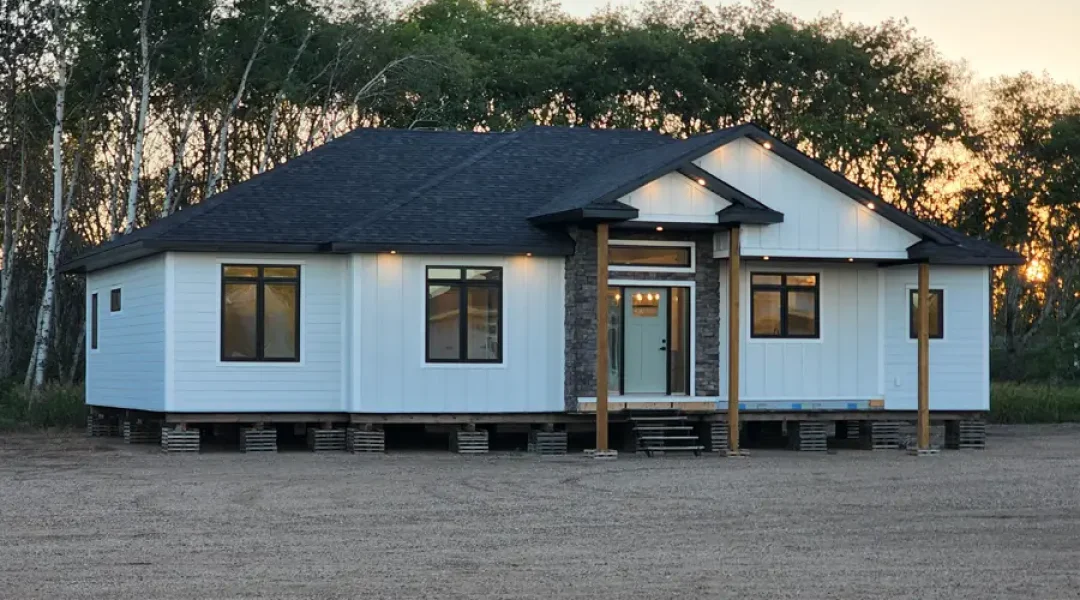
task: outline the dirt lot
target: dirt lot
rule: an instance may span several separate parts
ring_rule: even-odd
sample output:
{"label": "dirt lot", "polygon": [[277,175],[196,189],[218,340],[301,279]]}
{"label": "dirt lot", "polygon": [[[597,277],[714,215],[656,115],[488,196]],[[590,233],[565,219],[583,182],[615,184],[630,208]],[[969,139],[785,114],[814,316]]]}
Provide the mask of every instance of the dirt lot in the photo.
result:
{"label": "dirt lot", "polygon": [[764,450],[747,459],[623,457],[610,464],[574,457],[546,459],[514,454],[464,458],[442,452],[371,457],[309,454],[164,456],[149,448],[73,436],[0,436],[0,598],[581,598],[1076,598],[1080,580],[1080,426],[994,429],[989,451],[949,452],[934,458],[911,458],[899,452],[844,451],[830,456]]}

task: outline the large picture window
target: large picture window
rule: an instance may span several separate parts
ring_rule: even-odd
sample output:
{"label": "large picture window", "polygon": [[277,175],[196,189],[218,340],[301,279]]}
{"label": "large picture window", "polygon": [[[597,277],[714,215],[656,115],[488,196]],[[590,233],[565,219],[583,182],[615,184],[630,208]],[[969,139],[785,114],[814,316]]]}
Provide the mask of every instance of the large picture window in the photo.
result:
{"label": "large picture window", "polygon": [[751,278],[751,336],[755,338],[818,338],[820,334],[819,319],[819,278],[817,274],[752,273]]}
{"label": "large picture window", "polygon": [[502,269],[487,267],[448,267],[440,266],[427,268],[426,361],[430,363],[502,363]]}
{"label": "large picture window", "polygon": [[222,265],[222,296],[221,361],[262,361],[295,362],[300,360],[300,267],[284,265]]}
{"label": "large picture window", "polygon": [[[939,289],[929,289],[929,323],[930,327],[929,334],[929,339],[943,339],[944,329],[943,290]],[[918,290],[912,289],[909,293],[909,339],[918,339]]]}

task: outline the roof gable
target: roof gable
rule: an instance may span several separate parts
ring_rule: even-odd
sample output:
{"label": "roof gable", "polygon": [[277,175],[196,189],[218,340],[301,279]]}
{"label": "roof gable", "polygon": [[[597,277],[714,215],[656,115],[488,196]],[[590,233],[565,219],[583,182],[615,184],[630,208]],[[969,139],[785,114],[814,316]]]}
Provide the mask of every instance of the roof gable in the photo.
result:
{"label": "roof gable", "polygon": [[857,258],[906,259],[908,248],[923,239],[881,215],[877,203],[863,203],[857,202],[774,152],[747,138],[741,138],[714,150],[695,161],[699,166],[744,191],[785,215],[785,222],[768,227],[747,229],[743,250],[751,255],[782,256],[835,256]]}

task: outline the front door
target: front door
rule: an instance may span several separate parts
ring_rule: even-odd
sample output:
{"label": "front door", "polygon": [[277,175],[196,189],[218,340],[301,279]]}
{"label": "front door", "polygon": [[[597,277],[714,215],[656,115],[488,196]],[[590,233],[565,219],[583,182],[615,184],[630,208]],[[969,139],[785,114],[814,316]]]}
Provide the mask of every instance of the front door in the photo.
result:
{"label": "front door", "polygon": [[624,394],[667,394],[668,348],[668,288],[635,288],[627,287],[625,293],[628,301],[624,302],[624,347],[625,357]]}

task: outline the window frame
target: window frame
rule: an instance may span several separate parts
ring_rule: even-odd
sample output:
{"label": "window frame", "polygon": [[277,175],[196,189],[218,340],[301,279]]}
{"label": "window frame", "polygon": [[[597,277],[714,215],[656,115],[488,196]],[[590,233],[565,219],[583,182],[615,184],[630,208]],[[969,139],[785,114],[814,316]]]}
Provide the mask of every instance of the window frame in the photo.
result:
{"label": "window frame", "polygon": [[[938,335],[933,335],[932,331],[927,339],[934,340],[941,340],[945,339],[945,288],[929,288],[928,292],[930,296],[937,295],[939,308],[937,317]],[[914,302],[918,292],[918,288],[908,287],[908,306],[909,341],[918,341],[916,322],[917,314]],[[930,314],[931,322],[933,324],[934,315]]]}
{"label": "window frame", "polygon": [[[692,241],[672,240],[648,240],[614,239],[608,242],[609,254],[609,271],[620,272],[682,273],[687,274],[696,272],[696,243]],[[689,258],[689,266],[640,265],[612,263],[610,259],[610,250],[615,247],[643,247],[666,248],[684,248],[688,250]]]}
{"label": "window frame", "polygon": [[[464,364],[481,365],[492,365],[503,364],[504,354],[505,303],[504,284],[504,270],[502,266],[425,264],[424,275],[424,352],[425,364],[442,365]],[[498,304],[497,357],[492,359],[469,359],[468,354],[468,326],[467,319],[468,291],[470,287],[497,290]],[[432,283],[456,286],[459,291],[458,339],[459,349],[458,358],[432,358],[431,353],[430,340],[431,328],[430,311],[431,301],[430,288]],[[471,280],[467,278],[467,270],[489,270],[498,272],[498,280]],[[456,279],[438,277],[433,279],[430,274],[433,269],[444,270],[458,269],[460,276]]]}
{"label": "window frame", "polygon": [[[785,271],[750,271],[749,276],[749,303],[750,314],[749,331],[751,339],[774,340],[821,340],[821,272]],[[814,334],[788,334],[788,291],[806,291],[811,289],[814,294]],[[780,296],[780,324],[781,330],[779,334],[760,334],[754,332],[755,314],[754,294],[757,290],[778,292]],[[815,285],[789,285],[786,280],[790,276],[815,276]],[[781,278],[781,284],[753,284],[754,275],[777,276]]]}
{"label": "window frame", "polygon": [[90,304],[90,350],[95,351],[99,349],[99,318],[98,314],[99,308],[99,299],[98,292],[94,291],[91,295]]}
{"label": "window frame", "polygon": [[[219,362],[224,363],[301,363],[302,341],[302,269],[301,264],[255,263],[221,263],[219,273],[220,277],[219,326]],[[294,358],[273,357],[265,357],[265,295],[264,288],[267,283],[285,283],[296,284],[296,299],[294,313],[296,328],[294,339]],[[228,357],[225,352],[226,286],[230,284],[245,284],[250,283],[255,285],[256,295],[255,319],[256,323],[255,357]],[[264,277],[267,268],[296,268],[296,277]],[[226,276],[227,268],[256,268],[256,277]]]}
{"label": "window frame", "polygon": [[120,287],[110,288],[109,299],[109,310],[110,314],[122,313],[122,288]]}

